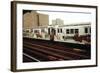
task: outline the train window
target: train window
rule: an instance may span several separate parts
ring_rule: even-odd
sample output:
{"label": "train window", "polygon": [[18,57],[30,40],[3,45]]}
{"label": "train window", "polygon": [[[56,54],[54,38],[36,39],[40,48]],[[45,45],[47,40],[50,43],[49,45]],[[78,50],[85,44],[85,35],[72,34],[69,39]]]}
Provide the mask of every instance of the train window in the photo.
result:
{"label": "train window", "polygon": [[39,30],[34,30],[34,33],[39,33]]}
{"label": "train window", "polygon": [[51,30],[52,34],[54,34],[55,36],[56,32],[55,29],[53,29]]}
{"label": "train window", "polygon": [[48,34],[50,34],[50,28],[48,28]]}
{"label": "train window", "polygon": [[60,33],[62,33],[62,29],[60,29]]}
{"label": "train window", "polygon": [[45,32],[45,30],[43,29],[41,29],[41,32]]}
{"label": "train window", "polygon": [[70,29],[70,33],[73,34],[74,33],[74,29]]}
{"label": "train window", "polygon": [[29,30],[26,30],[26,33],[29,33]]}
{"label": "train window", "polygon": [[79,30],[77,29],[75,29],[75,33],[79,33]]}
{"label": "train window", "polygon": [[31,29],[30,32],[33,32],[33,29]]}
{"label": "train window", "polygon": [[66,34],[69,34],[69,29],[66,29]]}
{"label": "train window", "polygon": [[89,28],[90,34],[91,32],[91,28]]}
{"label": "train window", "polygon": [[85,33],[88,33],[88,28],[85,28]]}
{"label": "train window", "polygon": [[57,29],[58,31],[59,34],[59,29]]}

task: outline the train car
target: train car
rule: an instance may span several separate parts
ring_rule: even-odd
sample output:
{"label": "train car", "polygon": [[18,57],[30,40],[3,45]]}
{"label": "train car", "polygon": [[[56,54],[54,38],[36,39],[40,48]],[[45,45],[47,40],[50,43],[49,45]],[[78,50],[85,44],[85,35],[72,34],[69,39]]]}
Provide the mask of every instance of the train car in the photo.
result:
{"label": "train car", "polygon": [[83,40],[90,42],[91,36],[91,27],[90,23],[83,23],[81,24],[74,24],[66,25],[54,26],[47,28],[49,29],[48,32],[49,34],[53,32],[50,31],[53,30],[55,31],[55,33],[56,39],[55,37],[56,40],[65,41],[68,39],[73,39],[77,41],[81,41],[80,42]]}
{"label": "train car", "polygon": [[77,34],[80,36],[91,35],[91,28],[90,24],[76,24],[78,25],[73,24],[75,25],[68,25],[58,26],[60,27],[56,30],[59,30],[57,34],[60,35],[62,35],[68,37],[72,37]]}
{"label": "train car", "polygon": [[68,39],[73,39],[77,41],[78,40],[79,41],[80,40],[82,40],[80,41],[85,40],[90,42],[91,36],[91,24],[89,23],[80,23],[82,24],[77,24],[63,25],[54,25],[56,26],[51,25],[47,27],[42,27],[31,29],[25,29],[24,32],[24,38],[27,34],[27,37],[36,38],[42,39],[46,39],[51,40],[52,39],[53,40],[62,41],[66,41]]}

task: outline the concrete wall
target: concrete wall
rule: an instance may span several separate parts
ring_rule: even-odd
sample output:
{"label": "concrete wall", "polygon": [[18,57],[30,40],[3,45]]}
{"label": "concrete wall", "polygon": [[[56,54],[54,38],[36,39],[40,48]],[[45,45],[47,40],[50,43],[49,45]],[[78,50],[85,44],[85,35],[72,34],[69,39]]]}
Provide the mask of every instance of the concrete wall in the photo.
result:
{"label": "concrete wall", "polygon": [[31,12],[25,13],[23,17],[23,28],[26,29],[31,29],[39,27],[39,26],[44,27],[48,25],[49,25],[49,16],[45,14],[41,14],[36,12],[37,11],[33,11]]}
{"label": "concrete wall", "polygon": [[23,19],[23,27],[24,29],[28,29],[38,27],[37,23],[38,25],[37,18],[37,13],[34,11],[30,12],[29,14],[29,12],[24,14]]}
{"label": "concrete wall", "polygon": [[45,14],[40,14],[39,12],[38,16],[39,14],[39,26],[46,27],[49,25],[49,16]]}

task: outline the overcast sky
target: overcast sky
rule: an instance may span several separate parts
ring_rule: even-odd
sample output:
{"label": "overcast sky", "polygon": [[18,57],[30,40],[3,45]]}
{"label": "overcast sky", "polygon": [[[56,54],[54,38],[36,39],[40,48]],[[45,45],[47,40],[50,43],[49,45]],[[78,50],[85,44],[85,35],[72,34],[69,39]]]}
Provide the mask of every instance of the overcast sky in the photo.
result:
{"label": "overcast sky", "polygon": [[71,12],[73,13],[67,12],[54,12],[42,11],[38,11],[36,12],[41,13],[49,15],[49,24],[51,24],[53,22],[51,21],[57,18],[59,18],[63,20],[65,25],[68,24],[76,23],[89,22],[91,21],[91,13],[83,13]]}

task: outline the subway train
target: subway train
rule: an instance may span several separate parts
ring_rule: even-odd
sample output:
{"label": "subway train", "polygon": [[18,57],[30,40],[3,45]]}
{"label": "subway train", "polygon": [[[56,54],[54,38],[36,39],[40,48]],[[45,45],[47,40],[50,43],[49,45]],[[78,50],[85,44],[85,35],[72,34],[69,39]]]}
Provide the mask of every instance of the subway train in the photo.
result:
{"label": "subway train", "polygon": [[77,24],[65,25],[58,25],[60,26],[56,25],[50,25],[47,27],[42,27],[31,29],[25,29],[23,33],[25,34],[23,34],[25,38],[25,36],[29,37],[38,38],[44,39],[48,38],[48,39],[52,38],[54,40],[61,40],[65,41],[67,39],[73,39],[77,41],[81,41],[80,42],[83,40],[90,42],[91,40],[91,24],[89,23],[85,23],[81,24]]}

